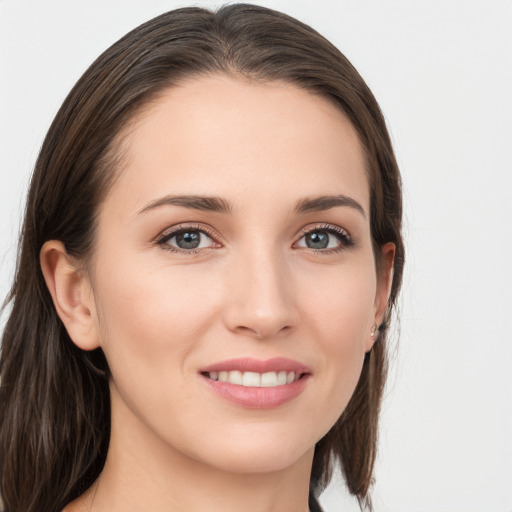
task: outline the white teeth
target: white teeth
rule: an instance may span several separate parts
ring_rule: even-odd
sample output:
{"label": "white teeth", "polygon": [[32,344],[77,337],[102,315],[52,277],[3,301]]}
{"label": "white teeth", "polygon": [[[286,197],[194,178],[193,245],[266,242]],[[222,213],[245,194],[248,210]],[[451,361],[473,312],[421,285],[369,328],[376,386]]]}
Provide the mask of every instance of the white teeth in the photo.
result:
{"label": "white teeth", "polygon": [[261,385],[261,377],[259,373],[253,372],[244,372],[243,374],[243,378],[242,382],[243,386],[248,387],[260,387]]}
{"label": "white teeth", "polygon": [[277,384],[279,385],[283,385],[287,383],[287,372],[285,371],[280,371],[277,376]]}
{"label": "white teeth", "polygon": [[296,375],[293,371],[288,372],[284,371],[274,372],[267,372],[262,374],[255,372],[243,372],[234,370],[232,371],[209,372],[209,377],[213,380],[217,380],[221,382],[226,382],[237,385],[242,385],[246,387],[273,387],[292,383],[298,379],[300,375]]}
{"label": "white teeth", "polygon": [[229,373],[228,382],[232,383],[233,384],[242,385],[243,383],[243,376],[242,372],[238,371],[230,371]]}
{"label": "white teeth", "polygon": [[261,387],[272,387],[277,386],[278,382],[277,376],[276,372],[269,372],[261,375]]}

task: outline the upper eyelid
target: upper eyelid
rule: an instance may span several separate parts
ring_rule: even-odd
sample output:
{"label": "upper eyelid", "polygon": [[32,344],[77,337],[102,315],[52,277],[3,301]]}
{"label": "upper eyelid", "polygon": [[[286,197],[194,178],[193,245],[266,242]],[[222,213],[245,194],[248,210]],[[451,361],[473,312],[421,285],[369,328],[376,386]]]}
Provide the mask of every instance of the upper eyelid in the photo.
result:
{"label": "upper eyelid", "polygon": [[297,235],[299,239],[311,232],[318,231],[332,231],[339,234],[345,234],[348,238],[352,239],[352,236],[348,230],[340,226],[334,224],[324,223],[318,224],[310,224],[302,228]]}
{"label": "upper eyelid", "polygon": [[165,239],[169,239],[176,235],[180,233],[188,230],[193,231],[199,231],[205,234],[212,239],[218,243],[218,238],[220,238],[213,229],[203,225],[194,224],[188,225],[184,225],[187,223],[180,223],[180,224],[166,229],[159,233],[159,234],[156,238],[157,241],[161,241]]}

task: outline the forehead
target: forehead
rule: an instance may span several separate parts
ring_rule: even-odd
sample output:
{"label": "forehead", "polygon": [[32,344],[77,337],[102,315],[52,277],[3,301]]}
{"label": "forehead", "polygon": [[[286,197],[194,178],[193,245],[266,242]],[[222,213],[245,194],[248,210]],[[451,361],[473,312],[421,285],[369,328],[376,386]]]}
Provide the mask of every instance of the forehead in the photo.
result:
{"label": "forehead", "polygon": [[123,202],[134,207],[165,193],[228,196],[235,204],[253,202],[256,198],[278,200],[284,204],[301,196],[343,194],[350,195],[367,209],[369,200],[364,152],[358,136],[350,121],[333,102],[288,83],[280,82],[261,82],[226,76],[211,76],[191,79],[164,91],[140,112],[122,138],[124,160],[119,178],[112,193],[125,195]]}

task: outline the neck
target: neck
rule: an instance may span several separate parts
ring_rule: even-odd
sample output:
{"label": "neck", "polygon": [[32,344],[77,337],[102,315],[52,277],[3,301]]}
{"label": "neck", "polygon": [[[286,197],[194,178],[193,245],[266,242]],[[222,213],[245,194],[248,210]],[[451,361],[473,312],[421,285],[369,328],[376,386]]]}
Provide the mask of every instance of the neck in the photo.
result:
{"label": "neck", "polygon": [[146,509],[155,512],[201,512],[205,510],[212,512],[239,512],[241,508],[246,512],[280,512],[292,510],[299,512],[307,512],[310,473],[313,455],[313,449],[287,467],[267,472],[245,472],[227,471],[195,459],[170,446],[146,427],[126,406],[112,407],[112,433],[106,464],[100,476],[87,493],[66,508],[65,512],[139,512]]}

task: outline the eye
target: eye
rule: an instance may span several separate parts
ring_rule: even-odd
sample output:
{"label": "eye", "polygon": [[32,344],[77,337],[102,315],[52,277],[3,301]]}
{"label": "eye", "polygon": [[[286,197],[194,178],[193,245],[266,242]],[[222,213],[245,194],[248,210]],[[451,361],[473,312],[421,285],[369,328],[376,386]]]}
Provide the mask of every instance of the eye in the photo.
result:
{"label": "eye", "polygon": [[333,252],[345,249],[354,245],[354,242],[347,231],[337,226],[320,226],[303,232],[303,235],[294,246],[298,247],[302,247],[318,251]]}
{"label": "eye", "polygon": [[180,227],[165,233],[160,237],[157,243],[160,245],[164,246],[165,249],[178,252],[195,252],[202,249],[221,247],[204,228],[192,227],[184,227],[180,226]]}

